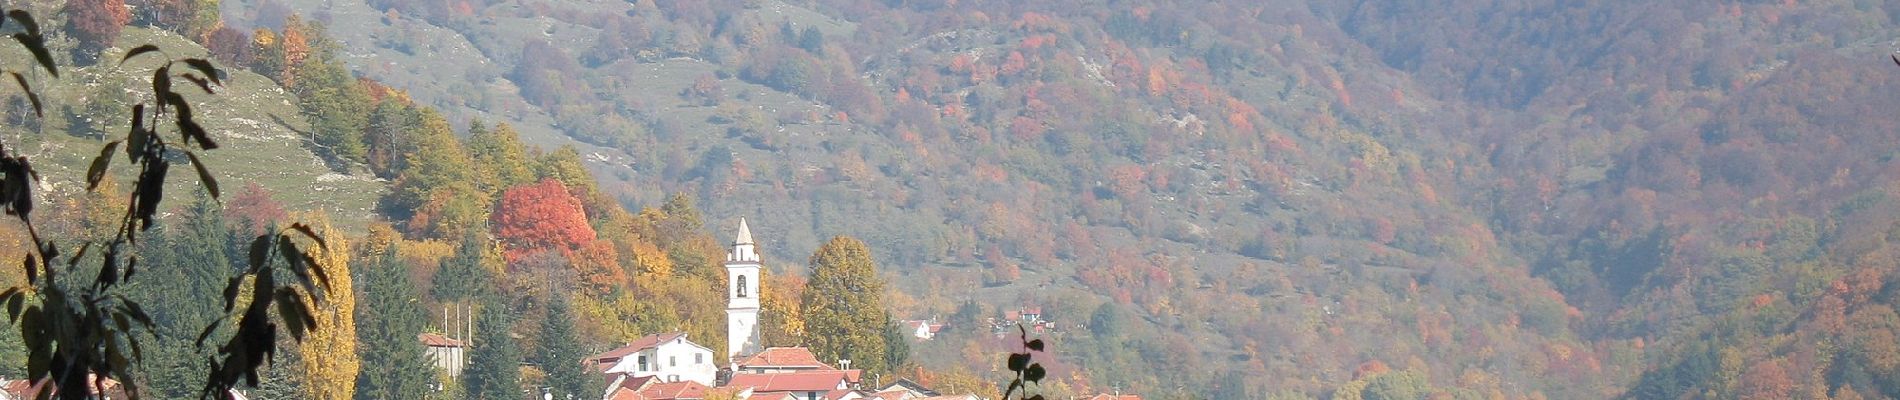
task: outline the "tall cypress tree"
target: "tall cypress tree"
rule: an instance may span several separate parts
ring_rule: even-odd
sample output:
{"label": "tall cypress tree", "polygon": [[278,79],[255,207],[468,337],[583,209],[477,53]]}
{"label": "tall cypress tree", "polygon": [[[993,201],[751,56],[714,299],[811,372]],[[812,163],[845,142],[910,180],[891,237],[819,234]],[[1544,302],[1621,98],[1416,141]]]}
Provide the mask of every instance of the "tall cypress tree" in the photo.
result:
{"label": "tall cypress tree", "polygon": [[428,393],[428,383],[433,379],[432,366],[416,336],[423,330],[426,317],[412,283],[408,280],[407,265],[392,247],[385,250],[381,260],[361,268],[362,279],[357,281],[362,286],[360,306],[356,313],[357,323],[358,349],[361,360],[357,383],[357,399],[420,399]]}
{"label": "tall cypress tree", "polygon": [[839,359],[851,359],[854,366],[876,373],[890,373],[887,345],[883,335],[891,319],[882,299],[884,284],[875,272],[875,264],[866,245],[857,239],[839,236],[826,243],[810,259],[811,277],[801,299],[801,311],[806,330],[805,338],[821,361],[834,362]]}
{"label": "tall cypress tree", "polygon": [[587,378],[581,361],[585,356],[574,330],[573,322],[565,295],[555,294],[549,298],[547,313],[541,326],[540,337],[541,350],[539,354],[541,367],[547,374],[547,381],[554,399],[561,400],[579,400],[600,396],[603,389],[593,389],[589,384],[597,380]]}
{"label": "tall cypress tree", "polygon": [[478,316],[474,343],[469,356],[470,362],[462,377],[464,389],[471,400],[517,400],[521,398],[519,366],[522,359],[514,340],[507,332],[513,321],[503,303],[492,298],[485,301]]}

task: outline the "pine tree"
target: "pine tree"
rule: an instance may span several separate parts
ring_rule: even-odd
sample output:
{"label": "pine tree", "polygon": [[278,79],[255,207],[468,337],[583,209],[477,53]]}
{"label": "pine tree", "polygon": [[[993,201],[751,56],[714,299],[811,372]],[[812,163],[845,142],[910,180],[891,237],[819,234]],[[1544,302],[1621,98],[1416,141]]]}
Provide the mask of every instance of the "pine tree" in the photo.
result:
{"label": "pine tree", "polygon": [[[257,388],[254,398],[261,399],[299,399],[306,395],[305,380],[297,366],[301,365],[303,357],[292,339],[286,338],[280,338],[278,346],[280,350],[278,358],[268,366]],[[194,392],[188,396],[175,398],[193,398],[198,393]]]}
{"label": "pine tree", "polygon": [[820,247],[810,259],[811,277],[801,299],[802,319],[805,323],[806,341],[821,361],[832,362],[841,359],[853,360],[853,365],[874,373],[890,373],[893,366],[887,364],[887,346],[883,335],[891,319],[883,301],[884,284],[876,274],[876,267],[864,242],[839,235]]}
{"label": "pine tree", "polygon": [[427,383],[432,380],[431,365],[417,337],[427,320],[407,271],[408,267],[393,246],[384,252],[381,259],[362,269],[361,304],[367,306],[357,314],[357,333],[361,366],[357,379],[357,399],[421,399],[428,391]]}
{"label": "pine tree", "polygon": [[204,355],[197,352],[193,344],[200,329],[217,316],[218,306],[201,300],[218,296],[224,280],[234,273],[224,251],[225,243],[229,239],[216,203],[201,189],[175,224],[158,227],[138,248],[142,264],[163,267],[145,269],[138,282],[140,289],[129,293],[152,313],[156,327],[152,341],[145,344],[150,356],[145,362],[152,392],[159,397],[192,397],[202,388],[196,383],[202,378]]}
{"label": "pine tree", "polygon": [[430,287],[431,295],[440,302],[454,302],[482,297],[488,294],[492,279],[487,262],[492,259],[489,252],[493,247],[486,233],[479,229],[469,229],[464,234],[455,253],[449,258],[443,261],[441,269],[434,275]]}
{"label": "pine tree", "polygon": [[514,339],[507,333],[512,322],[503,302],[491,299],[484,302],[478,317],[474,343],[469,357],[470,364],[462,377],[464,389],[471,400],[518,400],[523,397],[519,386],[520,378],[519,365],[522,359]]}
{"label": "pine tree", "polygon": [[896,371],[908,364],[910,356],[910,343],[911,333],[905,329],[901,322],[889,321],[885,324],[885,328],[881,333],[881,337],[885,346],[884,364],[887,371]]}
{"label": "pine tree", "polygon": [[541,325],[539,358],[542,370],[546,372],[548,385],[554,399],[567,400],[587,399],[600,394],[604,390],[590,387],[596,379],[588,379],[580,361],[586,356],[576,336],[573,319],[569,312],[569,305],[564,295],[556,294],[549,299],[547,313]]}

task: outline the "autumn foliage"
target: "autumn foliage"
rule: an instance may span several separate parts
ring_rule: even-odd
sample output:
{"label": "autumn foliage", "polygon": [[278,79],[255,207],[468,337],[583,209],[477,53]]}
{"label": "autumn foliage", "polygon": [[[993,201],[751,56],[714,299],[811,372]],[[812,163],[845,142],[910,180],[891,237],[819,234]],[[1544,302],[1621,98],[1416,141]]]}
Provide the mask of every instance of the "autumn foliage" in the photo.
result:
{"label": "autumn foliage", "polygon": [[504,254],[511,262],[525,255],[539,251],[574,251],[595,240],[595,231],[589,225],[580,200],[571,194],[561,182],[553,179],[545,179],[538,183],[516,187],[504,191],[490,221],[496,236],[504,246]]}

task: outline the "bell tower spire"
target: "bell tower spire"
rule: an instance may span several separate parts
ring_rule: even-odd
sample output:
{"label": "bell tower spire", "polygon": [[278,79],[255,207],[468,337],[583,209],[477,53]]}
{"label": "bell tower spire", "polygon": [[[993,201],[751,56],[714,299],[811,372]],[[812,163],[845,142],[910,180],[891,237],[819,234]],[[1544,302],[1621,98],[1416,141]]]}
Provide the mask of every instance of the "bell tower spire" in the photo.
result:
{"label": "bell tower spire", "polygon": [[752,235],[746,221],[741,218],[732,249],[724,264],[727,272],[728,317],[727,352],[729,362],[734,361],[740,356],[756,353],[761,346],[760,333],[757,325],[760,306],[759,296],[762,283],[760,273],[762,266]]}

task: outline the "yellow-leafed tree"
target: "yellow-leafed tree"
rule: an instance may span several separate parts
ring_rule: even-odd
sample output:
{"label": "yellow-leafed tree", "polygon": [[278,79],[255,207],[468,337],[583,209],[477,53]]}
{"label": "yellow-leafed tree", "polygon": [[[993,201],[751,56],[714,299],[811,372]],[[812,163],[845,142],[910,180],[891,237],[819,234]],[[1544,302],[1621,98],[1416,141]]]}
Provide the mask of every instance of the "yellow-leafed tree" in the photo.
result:
{"label": "yellow-leafed tree", "polygon": [[[319,400],[343,400],[353,398],[360,365],[356,349],[355,304],[348,262],[351,253],[347,241],[329,222],[327,217],[316,215],[296,219],[307,221],[321,233],[328,247],[318,254],[318,261],[329,279],[329,288],[316,319],[317,327],[300,345],[304,380],[305,398]],[[306,293],[306,304],[315,304]]]}

